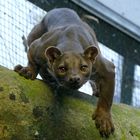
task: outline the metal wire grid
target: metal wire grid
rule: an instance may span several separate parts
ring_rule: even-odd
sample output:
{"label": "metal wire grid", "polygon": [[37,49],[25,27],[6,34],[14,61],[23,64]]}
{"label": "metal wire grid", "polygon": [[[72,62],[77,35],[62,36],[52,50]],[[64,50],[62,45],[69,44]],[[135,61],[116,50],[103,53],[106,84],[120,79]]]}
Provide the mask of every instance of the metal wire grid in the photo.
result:
{"label": "metal wire grid", "polygon": [[27,35],[35,24],[43,17],[46,12],[34,5],[27,1],[23,0],[17,1],[19,0],[3,0],[5,1],[0,1],[0,65],[2,65],[11,69],[17,64],[21,64],[26,65],[27,61],[25,50],[22,39],[22,35],[27,36]]}

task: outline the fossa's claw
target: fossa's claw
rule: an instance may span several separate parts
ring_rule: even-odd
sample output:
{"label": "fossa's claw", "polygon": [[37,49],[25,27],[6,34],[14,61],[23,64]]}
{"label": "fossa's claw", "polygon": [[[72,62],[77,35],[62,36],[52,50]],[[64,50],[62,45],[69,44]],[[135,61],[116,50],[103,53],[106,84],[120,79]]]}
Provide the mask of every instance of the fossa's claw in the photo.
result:
{"label": "fossa's claw", "polygon": [[31,80],[35,79],[34,73],[33,73],[29,67],[24,67],[20,65],[16,65],[18,66],[15,66],[14,71],[18,73],[22,76],[26,78],[27,79],[33,79]]}
{"label": "fossa's claw", "polygon": [[95,124],[97,129],[98,129],[101,136],[104,137],[109,137],[110,134],[113,134],[115,129],[113,124],[112,121],[110,113],[104,112],[105,111],[99,112],[97,110],[93,116],[92,115],[93,119],[94,121],[95,119]]}

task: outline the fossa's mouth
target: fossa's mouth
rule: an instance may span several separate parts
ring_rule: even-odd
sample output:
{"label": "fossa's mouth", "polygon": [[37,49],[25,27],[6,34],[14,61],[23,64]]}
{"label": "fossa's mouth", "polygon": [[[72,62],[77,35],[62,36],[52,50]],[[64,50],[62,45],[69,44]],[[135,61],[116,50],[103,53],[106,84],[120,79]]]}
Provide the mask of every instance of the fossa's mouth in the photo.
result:
{"label": "fossa's mouth", "polygon": [[80,84],[74,83],[72,84],[68,84],[67,86],[68,88],[77,90],[78,89],[83,85]]}

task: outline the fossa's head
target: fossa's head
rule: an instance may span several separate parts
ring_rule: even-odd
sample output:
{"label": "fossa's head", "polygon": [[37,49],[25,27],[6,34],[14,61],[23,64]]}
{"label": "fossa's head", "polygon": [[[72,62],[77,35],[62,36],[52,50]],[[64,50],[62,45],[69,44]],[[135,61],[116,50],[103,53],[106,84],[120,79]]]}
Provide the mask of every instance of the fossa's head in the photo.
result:
{"label": "fossa's head", "polygon": [[92,71],[92,64],[93,64],[98,53],[98,52],[97,48],[92,46],[86,49],[83,54],[78,54],[74,52],[70,52],[62,53],[58,48],[54,47],[50,47],[46,49],[45,54],[49,68],[49,69],[59,84],[62,86],[73,89],[79,89],[82,85],[88,81],[91,75]]}

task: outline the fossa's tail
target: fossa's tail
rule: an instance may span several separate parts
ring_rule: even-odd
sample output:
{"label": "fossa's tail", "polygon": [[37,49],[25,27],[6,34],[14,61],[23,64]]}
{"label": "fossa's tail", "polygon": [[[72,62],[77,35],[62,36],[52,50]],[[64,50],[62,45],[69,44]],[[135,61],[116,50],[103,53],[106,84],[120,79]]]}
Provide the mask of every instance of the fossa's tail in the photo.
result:
{"label": "fossa's tail", "polygon": [[26,37],[23,35],[22,37],[24,48],[25,48],[25,52],[27,52],[29,46],[28,45]]}

